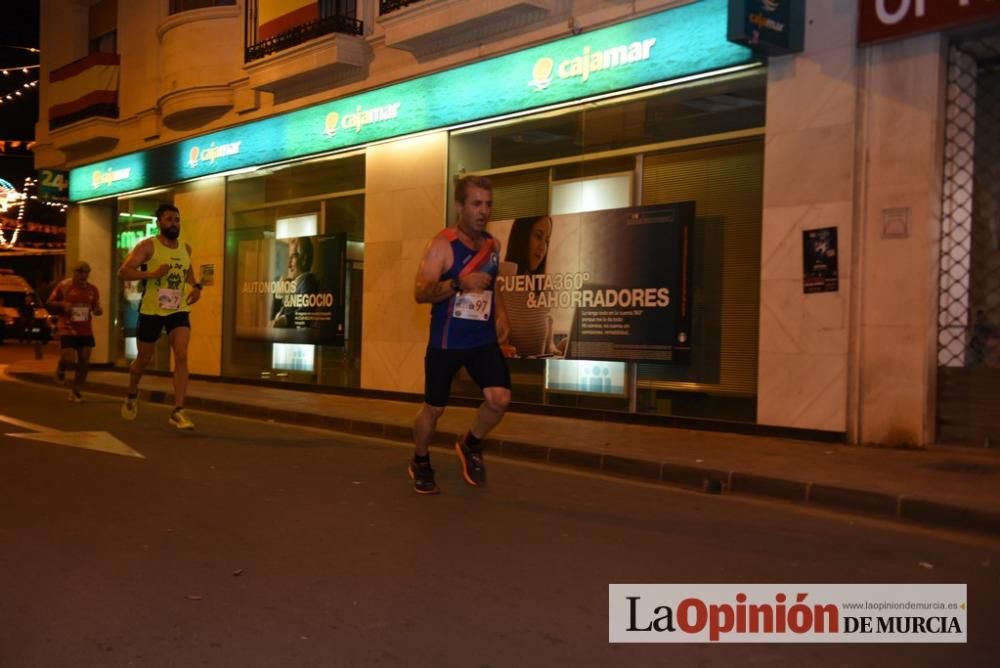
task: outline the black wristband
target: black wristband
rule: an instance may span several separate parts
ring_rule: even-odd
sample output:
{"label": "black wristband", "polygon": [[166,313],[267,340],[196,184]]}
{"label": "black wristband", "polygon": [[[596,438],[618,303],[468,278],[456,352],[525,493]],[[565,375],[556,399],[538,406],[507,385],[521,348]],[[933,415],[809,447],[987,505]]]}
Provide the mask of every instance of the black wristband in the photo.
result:
{"label": "black wristband", "polygon": [[461,285],[460,281],[458,277],[451,278],[450,284],[455,293],[461,293]]}

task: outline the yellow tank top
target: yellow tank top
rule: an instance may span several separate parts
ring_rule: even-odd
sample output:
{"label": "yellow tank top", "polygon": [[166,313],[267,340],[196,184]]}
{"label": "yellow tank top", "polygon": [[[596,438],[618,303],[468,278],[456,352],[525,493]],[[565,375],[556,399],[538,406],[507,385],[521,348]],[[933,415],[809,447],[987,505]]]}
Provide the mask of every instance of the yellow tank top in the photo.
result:
{"label": "yellow tank top", "polygon": [[190,306],[185,302],[189,288],[186,282],[187,272],[192,262],[185,243],[178,240],[178,248],[170,248],[163,245],[156,236],[152,240],[153,254],[143,266],[143,271],[152,271],[164,264],[170,264],[170,272],[158,279],[145,279],[143,289],[143,295],[140,305],[140,313],[150,315],[165,315],[190,310]]}

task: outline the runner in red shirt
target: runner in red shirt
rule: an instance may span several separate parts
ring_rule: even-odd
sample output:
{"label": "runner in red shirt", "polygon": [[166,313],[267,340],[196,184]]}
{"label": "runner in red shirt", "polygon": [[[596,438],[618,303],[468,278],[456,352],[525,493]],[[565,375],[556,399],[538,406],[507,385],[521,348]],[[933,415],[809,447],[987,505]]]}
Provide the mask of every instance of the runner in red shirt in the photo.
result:
{"label": "runner in red shirt", "polygon": [[61,281],[54,289],[47,303],[50,310],[59,314],[58,328],[61,344],[61,355],[57,368],[57,379],[63,383],[66,369],[76,368],[69,401],[76,403],[82,401],[81,389],[86,379],[92,350],[95,345],[92,323],[93,316],[104,314],[99,302],[98,288],[89,282],[90,266],[86,261],[79,261],[74,268],[72,277]]}

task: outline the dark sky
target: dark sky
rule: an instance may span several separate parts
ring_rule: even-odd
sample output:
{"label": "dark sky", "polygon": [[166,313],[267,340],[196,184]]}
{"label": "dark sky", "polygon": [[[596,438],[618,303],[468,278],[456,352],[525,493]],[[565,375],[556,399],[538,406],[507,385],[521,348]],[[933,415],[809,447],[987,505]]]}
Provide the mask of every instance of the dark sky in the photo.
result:
{"label": "dark sky", "polygon": [[[22,87],[25,82],[37,80],[40,72],[31,68],[25,76],[18,67],[38,64],[38,54],[8,47],[15,46],[39,47],[39,0],[2,0],[3,15],[0,19],[0,69],[13,68],[8,76],[0,75],[0,97],[22,89],[23,95],[0,104],[0,141],[29,140],[34,138],[34,126],[38,117],[38,95],[37,88],[26,90]],[[20,187],[24,177],[33,173],[32,155],[13,149],[0,155],[0,176]]]}

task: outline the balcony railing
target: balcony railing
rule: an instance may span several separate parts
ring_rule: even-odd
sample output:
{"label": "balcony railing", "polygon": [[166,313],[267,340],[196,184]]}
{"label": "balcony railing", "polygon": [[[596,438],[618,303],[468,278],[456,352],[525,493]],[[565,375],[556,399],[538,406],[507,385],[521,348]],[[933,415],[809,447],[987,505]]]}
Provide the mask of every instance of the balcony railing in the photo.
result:
{"label": "balcony railing", "polygon": [[250,62],[332,33],[338,33],[359,36],[363,34],[363,22],[355,18],[356,14],[356,0],[318,0],[317,5],[318,18],[296,26],[258,42],[258,15],[257,1],[247,1],[245,62]]}
{"label": "balcony railing", "polygon": [[379,0],[379,13],[383,16],[392,12],[403,8],[421,1],[419,0]]}

